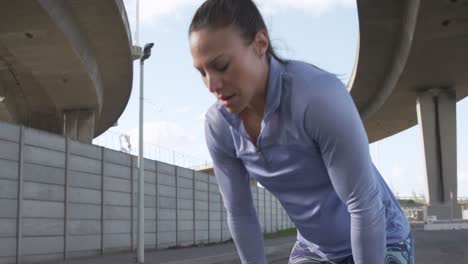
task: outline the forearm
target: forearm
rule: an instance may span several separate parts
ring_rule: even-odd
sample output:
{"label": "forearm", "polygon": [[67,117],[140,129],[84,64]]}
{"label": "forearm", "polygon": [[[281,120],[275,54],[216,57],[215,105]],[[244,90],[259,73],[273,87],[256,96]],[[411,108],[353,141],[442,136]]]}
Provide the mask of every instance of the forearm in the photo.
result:
{"label": "forearm", "polygon": [[370,209],[366,211],[357,212],[351,214],[351,241],[353,257],[355,264],[373,264],[384,263],[386,244],[386,227],[384,211],[382,206],[378,211]]}
{"label": "forearm", "polygon": [[239,255],[243,264],[266,264],[266,259],[264,251],[264,247],[263,238],[260,226],[258,219],[255,214],[254,215],[238,216],[228,215],[228,224]]}

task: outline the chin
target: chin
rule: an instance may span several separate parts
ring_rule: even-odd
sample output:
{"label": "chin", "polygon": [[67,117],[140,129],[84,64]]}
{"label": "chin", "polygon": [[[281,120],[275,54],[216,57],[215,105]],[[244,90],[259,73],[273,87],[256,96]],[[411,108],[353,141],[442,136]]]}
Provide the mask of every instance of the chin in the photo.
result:
{"label": "chin", "polygon": [[224,106],[224,107],[228,112],[233,113],[238,113],[235,108],[228,107]]}
{"label": "chin", "polygon": [[224,106],[224,107],[228,112],[237,114],[241,112],[243,110],[237,107],[230,107]]}

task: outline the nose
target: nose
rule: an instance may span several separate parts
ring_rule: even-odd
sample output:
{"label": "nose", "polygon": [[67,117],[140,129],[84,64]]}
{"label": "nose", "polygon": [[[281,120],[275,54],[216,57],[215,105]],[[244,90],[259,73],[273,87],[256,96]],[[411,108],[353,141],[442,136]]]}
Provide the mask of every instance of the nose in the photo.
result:
{"label": "nose", "polygon": [[207,75],[207,85],[210,92],[214,93],[219,92],[222,88],[222,84],[221,79],[213,75]]}

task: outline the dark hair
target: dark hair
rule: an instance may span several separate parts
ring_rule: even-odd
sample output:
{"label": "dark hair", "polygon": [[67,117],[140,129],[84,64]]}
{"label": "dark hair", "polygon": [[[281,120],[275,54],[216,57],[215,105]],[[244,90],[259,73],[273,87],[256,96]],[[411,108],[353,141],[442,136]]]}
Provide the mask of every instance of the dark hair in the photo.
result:
{"label": "dark hair", "polygon": [[[207,0],[198,8],[191,22],[189,30],[189,35],[193,32],[206,27],[209,27],[214,29],[226,27],[233,25],[240,30],[242,38],[249,44],[253,42],[257,33],[261,30],[268,32],[263,18],[254,2],[251,0]],[[269,44],[267,53],[283,63],[283,60],[275,53],[269,38]]]}

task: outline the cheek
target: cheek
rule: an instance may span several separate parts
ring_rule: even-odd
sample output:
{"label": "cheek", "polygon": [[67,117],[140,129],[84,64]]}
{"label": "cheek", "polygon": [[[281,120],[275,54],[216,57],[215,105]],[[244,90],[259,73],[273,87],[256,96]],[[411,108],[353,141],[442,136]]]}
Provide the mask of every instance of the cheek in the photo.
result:
{"label": "cheek", "polygon": [[244,65],[244,66],[238,69],[237,70],[235,76],[237,77],[233,80],[236,84],[236,89],[244,93],[248,92],[253,83],[252,75],[252,71],[253,69],[248,65]]}
{"label": "cheek", "polygon": [[232,68],[230,72],[225,77],[225,82],[230,84],[231,88],[233,88],[237,90],[242,88],[242,84],[244,83],[246,78],[244,70],[245,70],[243,66],[242,65],[238,65],[238,66]]}

